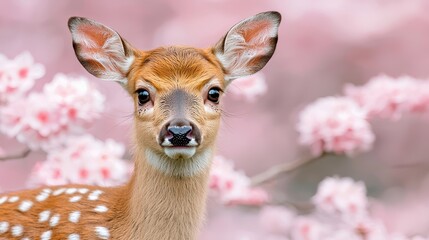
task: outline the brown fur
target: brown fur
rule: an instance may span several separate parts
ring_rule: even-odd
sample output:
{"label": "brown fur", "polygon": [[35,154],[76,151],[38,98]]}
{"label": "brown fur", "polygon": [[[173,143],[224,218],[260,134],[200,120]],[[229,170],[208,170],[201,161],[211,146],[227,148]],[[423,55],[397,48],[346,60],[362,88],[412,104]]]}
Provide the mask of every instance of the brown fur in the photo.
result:
{"label": "brown fur", "polygon": [[[193,177],[176,177],[168,176],[156,170],[146,162],[144,151],[147,147],[162,151],[157,142],[152,140],[171,116],[163,114],[162,104],[157,99],[153,105],[158,106],[152,115],[143,117],[136,114],[135,118],[135,168],[133,176],[128,185],[117,188],[102,188],[83,186],[92,189],[100,189],[104,191],[99,201],[90,201],[86,199],[87,193],[78,203],[69,203],[69,197],[82,194],[51,196],[40,204],[34,198],[40,193],[40,189],[7,194],[7,196],[18,195],[21,199],[16,203],[5,203],[0,206],[0,221],[7,221],[11,224],[22,224],[24,228],[24,236],[37,240],[44,231],[52,229],[52,239],[65,239],[70,233],[79,233],[82,239],[95,239],[94,227],[99,226],[104,226],[110,229],[111,239],[122,239],[126,240],[143,239],[187,240],[196,238],[204,214],[209,168]],[[137,80],[144,79],[152,83],[160,96],[165,95],[178,87],[195,96],[199,99],[206,94],[201,92],[205,84],[213,77],[219,78],[217,82],[221,88],[225,87],[223,83],[222,71],[210,51],[183,47],[171,47],[157,49],[151,52],[138,54],[129,75],[128,91],[134,96]],[[204,115],[202,103],[194,107],[194,113],[187,116],[196,123],[203,134],[203,143],[199,150],[213,147],[219,125],[220,112]],[[54,213],[61,213],[61,220],[58,226],[50,228],[48,223],[38,223],[38,214],[44,210],[50,210]],[[35,204],[29,211],[23,214],[16,210],[21,200],[32,200]],[[75,210],[82,210],[82,215],[78,224],[73,224],[68,221],[68,214]],[[110,209],[107,213],[94,213],[91,209],[102,203]],[[15,239],[9,232],[5,235],[0,236],[9,239]],[[136,113],[138,106],[136,102]],[[53,190],[60,188],[56,186]],[[71,185],[66,188],[75,186]]]}
{"label": "brown fur", "polygon": [[[223,79],[223,73],[221,68],[210,49],[205,50],[186,47],[168,47],[154,50],[147,53],[139,52],[128,76],[129,81],[127,89],[131,95],[135,95],[137,80],[143,80],[151,84],[157,91],[154,104],[156,107],[153,115],[141,116],[136,115],[135,122],[135,138],[138,146],[147,145],[151,148],[162,153],[162,149],[156,141],[152,141],[160,131],[166,122],[175,116],[169,116],[168,105],[163,104],[162,97],[178,88],[182,89],[189,94],[193,95],[197,99],[203,99],[207,94],[208,88],[204,88],[205,84],[212,79],[217,79],[216,83],[221,89],[225,89],[225,83]],[[204,112],[202,100],[186,107],[192,111],[187,115],[197,126],[202,131],[202,145],[199,149],[204,149],[213,145],[219,125],[220,111],[217,106],[212,106],[218,111],[213,114],[208,114]],[[137,113],[138,109],[137,98],[133,96]]]}
{"label": "brown fur", "polygon": [[191,178],[169,177],[154,169],[144,161],[138,161],[136,164],[136,170],[141,170],[143,174],[135,174],[132,179],[130,184],[126,190],[126,195],[130,197],[130,201],[126,201],[118,204],[118,210],[123,209],[125,214],[120,214],[121,218],[119,218],[113,223],[123,227],[115,229],[114,235],[119,239],[184,239],[196,239],[204,213],[209,169],[202,173]]}
{"label": "brown fur", "polygon": [[[169,106],[161,102],[162,97],[178,88],[185,90],[189,94],[194,95],[197,100],[208,93],[202,91],[205,83],[214,77],[218,79],[217,84],[224,89],[222,71],[213,56],[209,54],[210,50],[202,50],[184,47],[170,47],[157,49],[146,54],[142,53],[136,60],[129,75],[128,89],[132,95],[136,88],[136,82],[143,79],[156,88],[158,96],[155,97],[154,105],[157,106],[153,115],[141,117],[137,115],[135,119],[135,129],[136,155],[138,160],[135,165],[140,174],[135,174],[132,179],[127,191],[131,199],[127,206],[128,211],[133,211],[128,214],[126,229],[118,230],[134,234],[129,239],[195,239],[203,217],[206,196],[209,168],[194,177],[175,177],[167,176],[152,168],[144,159],[144,152],[147,147],[162,153],[162,148],[153,140],[167,121],[175,116],[164,114]],[[199,102],[187,105],[188,109],[193,109],[192,113],[187,114],[188,118],[196,124],[203,134],[203,140],[198,152],[213,147],[219,125],[220,113],[208,114],[204,113],[203,104]]]}
{"label": "brown fur", "polygon": [[[51,239],[67,239],[71,233],[78,233],[81,239],[104,239],[94,231],[96,227],[106,227],[109,231],[109,239],[132,240],[195,240],[204,216],[211,159],[220,122],[221,111],[217,104],[207,100],[208,91],[213,87],[218,88],[223,92],[227,84],[226,78],[231,70],[222,65],[219,56],[224,61],[233,63],[235,74],[228,79],[236,78],[238,73],[250,74],[259,71],[270,58],[275,48],[277,37],[272,30],[276,32],[280,21],[280,14],[273,12],[266,12],[242,21],[212,48],[204,49],[177,46],[160,48],[149,51],[142,51],[134,49],[113,30],[91,20],[76,17],[69,20],[69,27],[72,33],[74,49],[79,60],[86,69],[95,76],[121,82],[133,99],[135,107],[133,136],[135,169],[132,178],[125,186],[113,188],[103,188],[91,186],[67,185],[66,188],[89,188],[89,193],[78,193],[53,195],[51,191],[57,191],[61,187],[50,187],[49,197],[39,202],[37,195],[46,190],[38,189],[5,194],[6,197],[19,196],[18,202],[7,202],[0,204],[0,232],[2,228],[1,222],[6,222],[10,225],[5,233],[0,233],[0,239],[40,239],[43,232],[52,231]],[[167,158],[157,136],[170,120],[183,118],[192,123],[201,134],[196,152],[191,158]],[[49,209],[54,214],[60,214],[59,225],[52,226],[47,222],[39,222],[39,213]],[[244,42],[237,42],[238,46],[228,46],[229,52],[224,48],[225,40],[232,31],[236,31],[243,36]],[[174,170],[186,166],[194,167],[191,174],[171,174],[163,170],[164,163]],[[150,91],[151,100],[140,107],[136,91],[143,88]],[[69,222],[68,216],[73,211],[80,211],[81,215],[78,223]],[[12,236],[11,227],[20,224],[24,228],[21,236]],[[27,211],[18,211],[22,201],[31,201],[34,205]],[[258,40],[256,45],[251,43],[253,38],[265,39],[263,33],[271,31],[272,36],[265,41]],[[90,199],[91,192],[101,188],[103,192],[97,200]],[[93,208],[101,204],[108,208],[107,212],[96,212]],[[251,48],[262,49],[261,54],[249,57],[249,49],[252,56]],[[69,201],[74,196],[81,196],[80,201],[74,202]],[[244,58],[246,62],[234,64]]]}
{"label": "brown fur", "polygon": [[[52,230],[52,239],[67,239],[68,235],[74,233],[79,233],[82,239],[95,239],[97,238],[93,229],[97,226],[103,226],[103,223],[107,223],[116,218],[116,212],[112,211],[111,204],[114,199],[119,197],[120,188],[102,188],[93,186],[73,185],[68,185],[67,188],[86,188],[90,190],[88,193],[84,194],[75,193],[71,194],[64,193],[57,196],[49,196],[44,202],[37,202],[36,197],[45,188],[16,192],[8,193],[1,196],[19,196],[19,200],[13,203],[7,202],[0,205],[0,222],[5,221],[9,223],[9,230],[4,234],[0,234],[0,239],[22,239],[25,237],[32,239],[40,239],[41,234],[46,231]],[[51,211],[50,217],[55,214],[60,214],[60,220],[57,226],[53,227],[49,227],[49,220],[41,223],[39,221],[39,214],[46,210]],[[35,204],[26,212],[22,212],[17,209],[23,200],[30,200]],[[17,237],[13,237],[10,228],[15,225],[22,225],[24,230],[22,236]],[[69,214],[74,211],[81,211],[81,217],[77,224],[72,223],[68,220]],[[105,192],[100,195],[99,199],[95,201],[88,200],[88,196],[92,190],[101,189]],[[105,213],[96,213],[92,210],[99,205],[106,205],[110,209]],[[82,200],[75,203],[70,203],[70,198],[77,195],[82,196]],[[61,186],[48,188],[54,191],[63,187]]]}

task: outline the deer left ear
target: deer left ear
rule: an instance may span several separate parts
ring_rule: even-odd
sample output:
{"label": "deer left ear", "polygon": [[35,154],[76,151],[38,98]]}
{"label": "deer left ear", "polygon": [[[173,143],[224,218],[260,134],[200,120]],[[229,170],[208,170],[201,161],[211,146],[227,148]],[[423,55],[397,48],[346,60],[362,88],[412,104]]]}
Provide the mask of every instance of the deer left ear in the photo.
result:
{"label": "deer left ear", "polygon": [[263,68],[272,56],[276,47],[278,36],[278,29],[281,19],[280,13],[276,12],[263,12],[240,22],[231,28],[228,32],[225,37],[220,40],[214,47],[214,53],[222,65],[225,71],[225,80],[231,80],[256,73]]}
{"label": "deer left ear", "polygon": [[106,80],[117,81],[123,84],[127,82],[126,76],[134,60],[134,50],[126,41],[122,39],[118,33],[106,26],[92,20],[80,17],[73,17],[69,19],[68,25],[72,36],[74,50],[78,59],[88,72],[99,78]]}

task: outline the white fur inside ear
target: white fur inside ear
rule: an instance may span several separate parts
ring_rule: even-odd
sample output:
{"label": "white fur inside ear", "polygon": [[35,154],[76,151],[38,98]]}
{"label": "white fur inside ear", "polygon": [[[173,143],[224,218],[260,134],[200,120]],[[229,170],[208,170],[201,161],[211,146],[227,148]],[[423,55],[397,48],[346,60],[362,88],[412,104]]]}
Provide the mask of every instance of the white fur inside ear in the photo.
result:
{"label": "white fur inside ear", "polygon": [[131,51],[124,52],[126,47],[118,33],[111,29],[103,25],[87,19],[80,19],[75,20],[69,25],[74,43],[77,44],[76,54],[81,62],[90,61],[98,62],[102,67],[97,66],[88,68],[83,62],[83,64],[88,71],[96,76],[105,80],[109,80],[118,81],[122,83],[127,82],[125,77],[134,61],[134,56]]}
{"label": "white fur inside ear", "polygon": [[[224,67],[230,73],[225,76],[226,81],[249,75],[255,73],[253,63],[251,61],[258,57],[272,54],[274,47],[270,39],[277,38],[279,23],[279,18],[269,13],[263,13],[247,19],[235,25],[227,34],[223,43],[223,51],[215,51],[216,56]],[[261,68],[266,64],[263,62]]]}

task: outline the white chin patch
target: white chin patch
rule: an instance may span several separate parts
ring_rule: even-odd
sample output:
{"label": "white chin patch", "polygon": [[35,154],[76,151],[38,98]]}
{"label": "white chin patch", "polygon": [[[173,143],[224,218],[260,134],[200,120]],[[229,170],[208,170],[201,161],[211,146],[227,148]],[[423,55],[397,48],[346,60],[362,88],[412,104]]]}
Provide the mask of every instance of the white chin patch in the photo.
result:
{"label": "white chin patch", "polygon": [[186,177],[192,176],[206,170],[210,165],[211,160],[212,156],[210,149],[206,149],[196,154],[196,147],[178,148],[172,148],[164,147],[164,153],[158,153],[153,151],[149,149],[146,149],[146,160],[156,169],[162,172],[167,175]]}
{"label": "white chin patch", "polygon": [[169,157],[173,159],[188,159],[193,157],[196,152],[196,147],[164,147],[164,153]]}

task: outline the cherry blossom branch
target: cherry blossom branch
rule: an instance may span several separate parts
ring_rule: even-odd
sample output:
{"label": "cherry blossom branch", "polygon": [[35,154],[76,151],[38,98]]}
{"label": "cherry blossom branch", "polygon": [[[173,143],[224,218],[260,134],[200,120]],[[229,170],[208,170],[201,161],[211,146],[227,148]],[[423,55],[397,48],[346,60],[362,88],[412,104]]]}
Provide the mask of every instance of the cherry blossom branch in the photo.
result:
{"label": "cherry blossom branch", "polygon": [[261,205],[262,206],[285,206],[285,207],[293,209],[302,214],[311,212],[315,209],[315,205],[310,201],[297,202],[286,199],[282,199],[284,200],[272,200]]}
{"label": "cherry blossom branch", "polygon": [[19,152],[8,155],[0,156],[0,161],[3,161],[15,159],[19,159],[27,157],[31,151],[31,149],[27,147]]}
{"label": "cherry blossom branch", "polygon": [[260,185],[261,184],[266,183],[273,180],[281,175],[295,170],[318,159],[322,158],[326,154],[322,154],[322,155],[315,157],[306,158],[302,159],[296,161],[283,163],[272,167],[265,171],[260,173],[255,176],[251,178],[251,182],[252,186]]}

